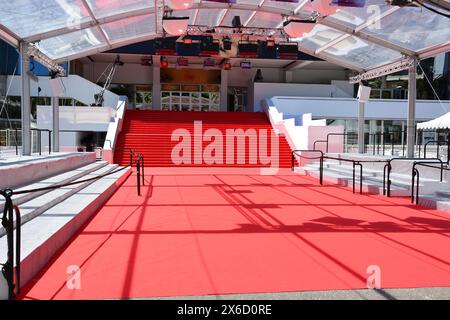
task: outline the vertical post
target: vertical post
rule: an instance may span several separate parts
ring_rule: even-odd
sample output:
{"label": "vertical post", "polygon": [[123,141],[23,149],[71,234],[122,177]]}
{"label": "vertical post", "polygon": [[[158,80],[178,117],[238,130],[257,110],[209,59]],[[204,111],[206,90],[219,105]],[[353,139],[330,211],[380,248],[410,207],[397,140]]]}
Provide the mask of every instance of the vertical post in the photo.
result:
{"label": "vertical post", "polygon": [[413,63],[408,72],[409,77],[408,86],[408,101],[407,124],[407,157],[414,158],[414,150],[415,128],[415,122],[416,100],[416,79],[417,59],[413,57]]}
{"label": "vertical post", "polygon": [[144,161],[144,157],[142,154],[141,158],[142,170],[142,185],[146,186],[145,185],[145,179],[144,166],[145,168]]}
{"label": "vertical post", "polygon": [[52,131],[48,131],[49,147],[49,154],[51,154],[52,148],[52,136],[51,138],[52,134]]}
{"label": "vertical post", "polygon": [[140,162],[139,159],[136,163],[137,169],[137,186],[138,196],[142,195],[141,194],[140,189]]}
{"label": "vertical post", "polygon": [[[57,97],[53,97],[52,100],[52,112],[53,122],[52,120],[53,126],[53,151],[55,152],[59,152],[59,102],[59,98]],[[50,140],[49,143],[49,149],[51,145],[51,144]]]}
{"label": "vertical post", "polygon": [[28,44],[24,42],[20,42],[21,68],[21,113],[22,135],[22,155],[28,156],[31,155],[31,122],[30,118],[31,112],[30,89],[30,79],[29,77],[30,67],[28,51]]}
{"label": "vertical post", "polygon": [[16,155],[18,155],[18,130],[16,126],[15,131],[15,143],[16,151]]}
{"label": "vertical post", "polygon": [[228,71],[222,68],[221,71],[221,75],[220,94],[220,111],[225,112],[228,110]]}
{"label": "vertical post", "polygon": [[40,157],[42,153],[42,131],[40,130],[36,131],[38,132],[38,140],[39,152]]}
{"label": "vertical post", "polygon": [[365,115],[364,116],[365,110],[365,103],[361,101],[359,101],[358,106],[358,153],[364,153],[365,151],[365,146],[364,139],[365,141],[364,129],[365,119],[364,121]]}
{"label": "vertical post", "polygon": [[353,176],[352,183],[352,189],[354,194],[355,192],[355,162],[353,162],[353,167],[352,178]]}
{"label": "vertical post", "polygon": [[152,73],[153,74],[152,93],[152,109],[155,110],[161,110],[161,93],[160,70],[160,62],[161,57],[156,55],[152,56],[153,60]]}

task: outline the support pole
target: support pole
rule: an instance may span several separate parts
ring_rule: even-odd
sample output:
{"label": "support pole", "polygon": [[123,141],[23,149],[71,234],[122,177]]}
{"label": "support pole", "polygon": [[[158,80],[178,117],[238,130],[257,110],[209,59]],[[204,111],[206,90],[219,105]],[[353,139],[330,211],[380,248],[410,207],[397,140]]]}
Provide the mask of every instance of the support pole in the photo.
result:
{"label": "support pole", "polygon": [[21,114],[22,136],[22,155],[26,156],[31,155],[31,122],[30,118],[31,112],[30,87],[30,76],[29,78],[30,67],[28,51],[28,44],[23,42],[20,43],[21,67]]}
{"label": "support pole", "polygon": [[417,60],[415,57],[412,65],[409,69],[408,96],[408,102],[407,123],[407,157],[414,157],[415,122],[416,100],[416,78]]}
{"label": "support pole", "polygon": [[228,110],[228,71],[223,69],[221,69],[221,76],[220,95],[220,111],[225,112]]}
{"label": "support pole", "polygon": [[152,92],[152,109],[155,110],[161,110],[161,87],[160,76],[161,78],[160,71],[160,61],[161,57],[154,54],[153,58],[153,62],[152,73],[153,77]]}
{"label": "support pole", "polygon": [[361,101],[359,102],[358,103],[358,153],[362,154],[363,153],[365,152],[364,143],[365,137],[364,133],[365,117],[365,103]]}
{"label": "support pole", "polygon": [[53,97],[52,100],[52,114],[53,120],[52,118],[53,128],[52,132],[53,138],[53,151],[55,152],[59,152],[59,98],[57,97]]}

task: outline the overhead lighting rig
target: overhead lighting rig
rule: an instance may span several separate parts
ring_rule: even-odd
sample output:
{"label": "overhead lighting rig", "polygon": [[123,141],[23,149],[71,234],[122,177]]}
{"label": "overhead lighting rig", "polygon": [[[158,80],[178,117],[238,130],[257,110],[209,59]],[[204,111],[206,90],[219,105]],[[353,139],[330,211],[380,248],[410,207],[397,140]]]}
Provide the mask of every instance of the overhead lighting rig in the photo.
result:
{"label": "overhead lighting rig", "polygon": [[213,27],[202,25],[188,25],[187,29],[187,33],[191,35],[210,35],[212,34],[223,37],[227,40],[232,37],[249,37],[254,39],[263,38],[265,39],[270,37],[273,39],[280,39],[287,40],[289,37],[283,28],[273,28],[251,27],[241,27],[219,26]]}
{"label": "overhead lighting rig", "polygon": [[374,69],[357,75],[349,78],[349,82],[353,84],[358,83],[362,81],[368,80],[380,77],[386,75],[405,70],[413,66],[415,58],[411,57],[407,57],[399,61],[383,66]]}
{"label": "overhead lighting rig", "polygon": [[65,69],[62,67],[52,59],[40,51],[38,48],[31,44],[29,44],[28,47],[28,55],[41,64],[50,70],[54,73],[56,72],[58,75],[63,76],[65,75]]}

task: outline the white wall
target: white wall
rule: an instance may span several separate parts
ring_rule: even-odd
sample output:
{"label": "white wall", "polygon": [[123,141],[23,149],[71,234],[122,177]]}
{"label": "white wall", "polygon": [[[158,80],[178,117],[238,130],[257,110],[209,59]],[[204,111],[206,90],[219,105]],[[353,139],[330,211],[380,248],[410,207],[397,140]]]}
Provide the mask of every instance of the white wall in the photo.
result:
{"label": "white wall", "polygon": [[[131,63],[127,63],[123,66],[119,66],[116,68],[116,72],[113,78],[112,83],[119,84],[151,84],[153,76],[152,75],[152,66],[142,66],[141,64]],[[85,78],[93,82],[97,82],[97,81],[110,64],[108,63],[103,63],[98,62],[90,64],[85,64],[83,70]]]}
{"label": "white wall", "polygon": [[[74,107],[60,106],[59,108],[60,130],[74,130],[85,131],[106,132],[109,124],[113,119],[115,114],[115,109],[108,107]],[[52,106],[37,106],[37,128],[42,129],[52,129]]]}
{"label": "white wall", "polygon": [[266,83],[258,82],[253,84],[253,103],[248,105],[253,106],[253,111],[261,111],[261,103],[264,99],[271,98],[275,96],[311,97],[323,97],[327,98],[334,97],[344,97],[349,98],[353,96],[353,89],[349,92],[345,92],[342,86],[338,87],[333,84],[309,84],[287,83]]}
{"label": "white wall", "polygon": [[[303,114],[308,113],[312,113],[313,118],[342,119],[356,119],[358,106],[357,100],[352,98],[335,98],[295,97],[275,96],[268,100],[268,101],[287,117],[293,117],[300,119]],[[365,114],[366,119],[380,119],[403,120],[407,119],[407,100],[375,100],[370,100],[366,103]],[[450,101],[442,101],[442,106],[438,101],[418,100],[416,106],[416,119],[420,121],[433,119],[440,116],[445,113],[450,111]]]}
{"label": "white wall", "polygon": [[[64,97],[68,97],[73,98],[87,105],[89,105],[94,102],[94,95],[100,92],[102,88],[94,83],[84,78],[77,75],[71,75],[59,78],[62,84],[64,95]],[[38,87],[42,90],[39,94],[42,97],[52,97],[52,91],[49,83],[50,77],[39,77],[36,77],[37,81],[30,80],[30,86],[31,96],[38,96]],[[8,76],[8,85],[12,78],[12,82],[9,96],[21,96],[21,80],[19,76]],[[119,96],[107,90],[106,89],[104,96],[104,105],[110,107],[116,107],[119,100]]]}

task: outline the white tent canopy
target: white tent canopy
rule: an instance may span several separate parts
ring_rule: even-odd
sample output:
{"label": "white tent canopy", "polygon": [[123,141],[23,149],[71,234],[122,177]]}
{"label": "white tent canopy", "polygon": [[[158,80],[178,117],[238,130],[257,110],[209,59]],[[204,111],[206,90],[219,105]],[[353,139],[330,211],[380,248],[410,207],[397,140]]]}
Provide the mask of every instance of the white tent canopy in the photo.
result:
{"label": "white tent canopy", "polygon": [[428,129],[450,129],[450,112],[447,113],[435,119],[425,122],[417,124],[417,129],[421,130]]}

